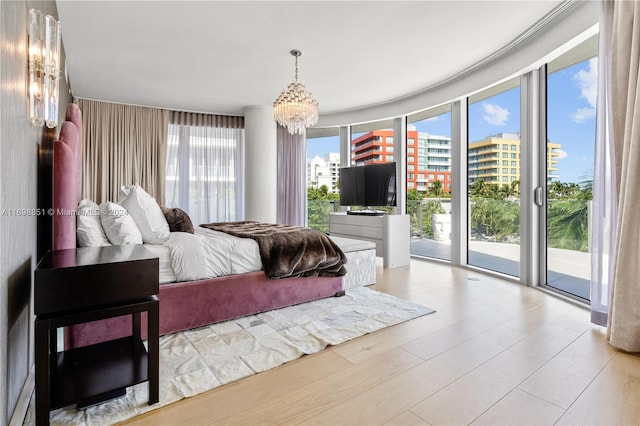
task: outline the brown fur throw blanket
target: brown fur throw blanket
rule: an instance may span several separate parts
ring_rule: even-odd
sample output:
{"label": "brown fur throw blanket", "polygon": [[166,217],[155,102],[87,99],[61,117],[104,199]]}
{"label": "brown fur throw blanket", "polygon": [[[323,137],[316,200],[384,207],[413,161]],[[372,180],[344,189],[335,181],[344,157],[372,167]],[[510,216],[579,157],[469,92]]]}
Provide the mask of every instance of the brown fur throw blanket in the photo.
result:
{"label": "brown fur throw blanket", "polygon": [[269,279],[275,279],[293,277],[306,277],[313,276],[328,277],[343,276],[346,272],[344,265],[346,261],[346,257],[339,247],[325,234],[316,230],[294,226],[262,223],[250,221],[230,222],[203,224],[199,226],[217,231],[221,231],[234,236],[254,239],[258,244],[264,270]]}

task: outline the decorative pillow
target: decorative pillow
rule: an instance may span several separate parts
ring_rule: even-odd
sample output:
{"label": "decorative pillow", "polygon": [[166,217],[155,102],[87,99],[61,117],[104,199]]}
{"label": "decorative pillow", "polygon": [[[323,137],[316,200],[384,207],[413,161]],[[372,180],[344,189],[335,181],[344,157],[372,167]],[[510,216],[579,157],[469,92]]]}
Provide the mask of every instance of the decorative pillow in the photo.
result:
{"label": "decorative pillow", "polygon": [[170,229],[167,221],[155,199],[147,193],[138,185],[131,185],[121,188],[119,204],[128,211],[141,233],[143,242],[150,244],[161,244],[169,238]]}
{"label": "decorative pillow", "polygon": [[94,202],[87,199],[83,199],[78,206],[76,214],[76,233],[79,247],[92,247],[107,246],[111,245],[105,233],[100,220],[100,215],[99,206]]}
{"label": "decorative pillow", "polygon": [[142,236],[133,219],[124,207],[112,202],[105,202],[100,205],[100,219],[104,230],[109,240],[113,245],[136,244],[143,244]]}
{"label": "decorative pillow", "polygon": [[194,234],[194,228],[189,216],[186,212],[178,208],[173,208],[161,207],[161,210],[164,215],[166,220],[168,223],[170,232],[185,232],[189,233]]}

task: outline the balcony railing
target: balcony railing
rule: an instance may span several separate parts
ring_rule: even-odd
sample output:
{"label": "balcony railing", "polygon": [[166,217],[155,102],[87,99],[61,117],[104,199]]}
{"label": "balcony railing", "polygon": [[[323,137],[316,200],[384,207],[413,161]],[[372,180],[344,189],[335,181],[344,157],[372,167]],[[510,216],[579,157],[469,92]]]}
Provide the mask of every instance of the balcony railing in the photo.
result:
{"label": "balcony railing", "polygon": [[[547,238],[547,273],[546,282],[550,286],[585,299],[589,299],[590,263],[590,219],[591,201],[575,199],[548,199],[546,232]],[[468,250],[469,262],[476,266],[516,276],[519,276],[519,199],[508,199],[477,198],[470,201],[469,218],[469,243]],[[450,260],[451,255],[449,199],[424,199],[417,201],[408,201],[407,208],[411,222],[411,255]]]}
{"label": "balcony railing", "polygon": [[335,200],[330,200],[320,199],[318,200],[308,200],[308,227],[323,232],[329,232],[329,213],[339,211],[339,201]]}

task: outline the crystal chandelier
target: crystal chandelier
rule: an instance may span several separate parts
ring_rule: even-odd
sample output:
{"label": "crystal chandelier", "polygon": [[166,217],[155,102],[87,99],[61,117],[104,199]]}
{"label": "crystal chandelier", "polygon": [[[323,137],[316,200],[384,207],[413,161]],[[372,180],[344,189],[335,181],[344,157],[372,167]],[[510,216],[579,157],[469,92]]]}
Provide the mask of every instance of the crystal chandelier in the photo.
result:
{"label": "crystal chandelier", "polygon": [[298,57],[302,55],[302,52],[298,50],[291,50],[291,55],[295,57],[295,81],[289,84],[286,90],[283,90],[274,102],[274,116],[276,120],[280,125],[285,126],[290,134],[302,134],[306,127],[312,126],[318,122],[318,103],[310,92],[306,90],[304,84],[298,82]]}

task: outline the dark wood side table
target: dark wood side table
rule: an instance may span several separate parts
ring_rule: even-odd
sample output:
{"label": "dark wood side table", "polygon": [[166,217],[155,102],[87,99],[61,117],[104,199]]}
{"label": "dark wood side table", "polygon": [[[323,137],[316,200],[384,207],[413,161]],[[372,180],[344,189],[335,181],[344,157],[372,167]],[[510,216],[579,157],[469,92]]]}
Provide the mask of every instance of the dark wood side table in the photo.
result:
{"label": "dark wood side table", "polygon": [[[141,245],[116,246],[49,251],[39,262],[34,275],[35,345],[35,381],[36,425],[49,425],[50,410],[75,403],[80,407],[91,405],[124,393],[126,387],[149,380],[149,405],[159,401],[159,305],[157,295],[159,291],[159,259]],[[56,328],[123,315],[133,315],[131,336],[79,348],[57,352]],[[148,312],[148,351],[144,348],[140,331],[140,313]]]}

